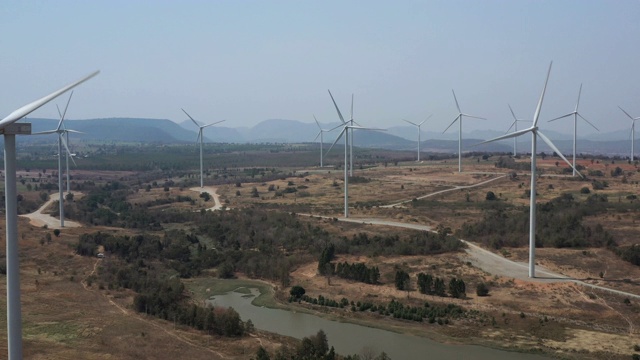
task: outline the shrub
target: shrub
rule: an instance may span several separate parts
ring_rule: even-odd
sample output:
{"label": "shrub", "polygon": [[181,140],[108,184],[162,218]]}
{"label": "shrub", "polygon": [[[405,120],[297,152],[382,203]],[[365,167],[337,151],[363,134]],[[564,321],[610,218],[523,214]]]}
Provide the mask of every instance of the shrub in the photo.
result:
{"label": "shrub", "polygon": [[489,289],[487,285],[483,282],[479,283],[478,283],[476,287],[476,292],[477,296],[479,296],[483,297],[488,295],[489,293]]}
{"label": "shrub", "polygon": [[306,290],[302,287],[298,285],[296,285],[292,287],[290,291],[290,295],[296,298],[301,298],[306,292]]}
{"label": "shrub", "polygon": [[496,195],[492,191],[488,191],[486,194],[486,200],[488,201],[492,201],[497,199]]}
{"label": "shrub", "polygon": [[589,188],[587,187],[583,187],[580,189],[580,193],[585,194],[589,194],[590,192]]}

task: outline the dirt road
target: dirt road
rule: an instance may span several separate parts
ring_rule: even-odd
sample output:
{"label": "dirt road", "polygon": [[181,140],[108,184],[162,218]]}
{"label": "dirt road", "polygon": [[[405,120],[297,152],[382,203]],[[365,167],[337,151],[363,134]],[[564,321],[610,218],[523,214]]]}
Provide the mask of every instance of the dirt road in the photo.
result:
{"label": "dirt road", "polygon": [[208,211],[213,211],[220,210],[222,209],[222,205],[220,201],[219,195],[217,193],[217,188],[213,187],[202,187],[204,188],[197,187],[193,187],[195,188],[190,188],[189,190],[201,193],[205,192],[209,193],[212,197],[214,201],[215,206],[205,209]]}
{"label": "dirt road", "polygon": [[[37,210],[33,213],[20,215],[21,217],[30,218],[30,224],[37,227],[42,227],[46,225],[48,229],[61,229],[60,223],[60,219],[53,217],[46,213],[42,212],[53,203],[59,199],[56,193]],[[65,219],[64,223],[66,228],[74,228],[83,226],[79,223]],[[79,198],[83,196],[83,194],[79,192],[75,192],[71,191],[75,198]]]}
{"label": "dirt road", "polygon": [[[438,195],[444,193],[462,189],[467,189],[481,186],[499,179],[506,177],[508,175],[504,174],[481,182],[476,184],[463,186],[455,186],[449,189],[442,190],[421,196],[416,198],[418,200]],[[383,208],[390,208],[403,205],[414,200],[412,199],[406,200],[391,204],[382,206],[379,207]]]}

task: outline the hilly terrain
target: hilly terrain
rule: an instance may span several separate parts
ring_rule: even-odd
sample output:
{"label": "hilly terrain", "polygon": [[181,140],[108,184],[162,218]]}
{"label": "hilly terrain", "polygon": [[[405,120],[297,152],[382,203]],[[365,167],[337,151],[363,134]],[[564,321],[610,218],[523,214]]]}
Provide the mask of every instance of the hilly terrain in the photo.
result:
{"label": "hilly terrain", "polygon": [[[176,143],[194,143],[197,137],[197,128],[189,119],[179,124],[167,119],[123,118],[105,118],[101,119],[67,120],[65,123],[68,128],[82,132],[82,134],[73,134],[71,142],[117,142],[169,144]],[[284,119],[269,119],[259,123],[252,127],[226,127],[224,123],[204,129],[205,142],[230,143],[299,143],[318,142],[317,137],[319,130],[316,124]],[[354,145],[358,147],[387,149],[392,150],[417,150],[417,134],[414,126],[393,126],[384,131],[356,131]],[[586,155],[602,154],[609,155],[628,156],[631,147],[629,135],[624,130],[608,133],[587,135],[578,141],[578,153]],[[513,140],[509,139],[490,144],[478,145],[481,141],[503,135],[503,132],[491,130],[463,133],[462,152],[490,151],[495,152],[509,152],[513,150]],[[458,134],[454,130],[443,133],[431,131],[423,131],[421,135],[421,149],[426,152],[437,152],[458,153]],[[545,132],[565,155],[572,154],[572,139],[570,135],[547,130]],[[31,118],[27,120],[33,124],[33,133],[55,129],[59,120],[51,119]],[[22,143],[50,143],[55,141],[55,134],[20,138]],[[529,137],[520,137],[518,141],[518,152],[525,153],[529,151],[531,145]],[[332,144],[340,129],[324,133],[324,144]],[[538,151],[549,153],[554,152],[542,141],[538,146]],[[325,129],[333,129],[337,123],[320,124]]]}

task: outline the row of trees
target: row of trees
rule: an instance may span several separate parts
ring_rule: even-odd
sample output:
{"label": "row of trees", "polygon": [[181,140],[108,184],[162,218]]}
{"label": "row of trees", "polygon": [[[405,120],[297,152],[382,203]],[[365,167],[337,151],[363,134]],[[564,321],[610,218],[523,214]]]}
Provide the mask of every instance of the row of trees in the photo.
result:
{"label": "row of trees", "polygon": [[[423,294],[432,295],[443,297],[447,296],[446,292],[447,290],[444,279],[437,277],[433,277],[433,275],[424,273],[419,273],[417,276],[417,284],[419,292]],[[453,277],[449,280],[448,289],[449,295],[454,298],[466,298],[466,286],[464,280]],[[395,276],[395,286],[397,290],[410,291],[411,289],[410,276],[405,270],[397,270]]]}
{"label": "row of trees", "polygon": [[363,263],[354,263],[350,264],[346,262],[337,264],[335,274],[340,277],[347,279],[361,282],[369,284],[378,284],[380,277],[380,272],[377,266],[372,267],[368,267]]}

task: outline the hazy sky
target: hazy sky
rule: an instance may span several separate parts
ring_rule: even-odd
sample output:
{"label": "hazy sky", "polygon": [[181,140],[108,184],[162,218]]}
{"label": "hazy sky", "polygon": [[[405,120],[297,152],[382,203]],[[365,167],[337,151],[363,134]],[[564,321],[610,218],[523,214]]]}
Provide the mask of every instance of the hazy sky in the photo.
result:
{"label": "hazy sky", "polygon": [[[355,93],[355,119],[364,125],[383,127],[400,125],[402,117],[416,122],[434,113],[425,130],[443,131],[458,113],[450,90],[454,88],[463,111],[490,119],[465,121],[464,131],[485,128],[506,129],[512,120],[506,104],[510,103],[519,117],[532,117],[550,60],[554,62],[541,119],[549,119],[574,110],[579,84],[584,84],[580,109],[584,116],[605,131],[629,128],[630,123],[617,105],[640,117],[640,1],[511,1],[99,1],[23,1],[7,0],[0,2],[0,116],[98,68],[102,74],[77,88],[67,116],[72,119],[107,117],[140,117],[185,120],[181,106],[197,119],[206,122],[227,119],[226,126],[250,126],[269,118],[293,119],[310,122],[314,113],[322,123],[338,120],[326,90],[330,88],[347,118],[351,93]],[[572,125],[568,122],[541,123],[542,128],[568,132]],[[34,112],[33,117],[58,117],[53,104]],[[578,129],[584,133],[594,132],[583,122]]]}

